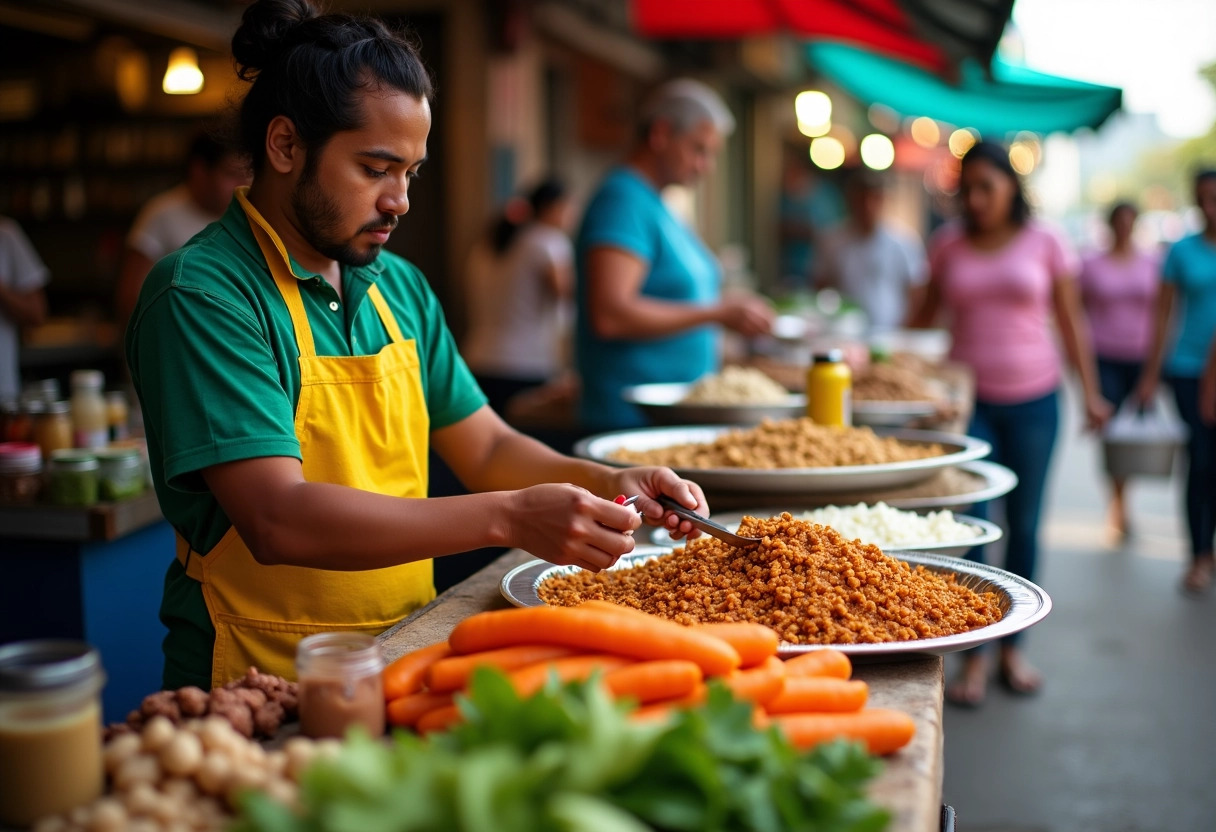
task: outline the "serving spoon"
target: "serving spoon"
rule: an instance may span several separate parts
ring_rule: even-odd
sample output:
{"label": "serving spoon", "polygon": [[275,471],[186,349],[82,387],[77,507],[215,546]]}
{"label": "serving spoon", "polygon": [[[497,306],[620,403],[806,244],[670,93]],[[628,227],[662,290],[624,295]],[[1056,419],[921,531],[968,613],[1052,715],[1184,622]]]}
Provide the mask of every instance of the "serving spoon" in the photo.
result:
{"label": "serving spoon", "polygon": [[762,542],[761,538],[742,536],[711,520],[695,512],[688,509],[673,499],[664,495],[655,498],[662,506],[682,519],[686,520],[700,530],[735,547],[744,548],[754,546]]}

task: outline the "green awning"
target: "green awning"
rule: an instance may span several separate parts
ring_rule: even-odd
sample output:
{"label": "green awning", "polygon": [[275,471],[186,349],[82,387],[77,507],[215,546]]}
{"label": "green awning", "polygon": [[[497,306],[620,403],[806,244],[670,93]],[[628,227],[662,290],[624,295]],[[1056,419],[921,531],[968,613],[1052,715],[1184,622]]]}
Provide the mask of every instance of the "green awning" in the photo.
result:
{"label": "green awning", "polygon": [[957,83],[953,84],[922,69],[859,48],[831,42],[814,42],[806,45],[807,60],[814,69],[865,104],[882,104],[905,116],[926,116],[961,127],[972,127],[991,137],[1022,130],[1044,133],[1098,127],[1121,106],[1122,90],[1117,88],[1093,84],[1041,73],[994,58],[991,67],[991,76],[972,60],[962,62]]}

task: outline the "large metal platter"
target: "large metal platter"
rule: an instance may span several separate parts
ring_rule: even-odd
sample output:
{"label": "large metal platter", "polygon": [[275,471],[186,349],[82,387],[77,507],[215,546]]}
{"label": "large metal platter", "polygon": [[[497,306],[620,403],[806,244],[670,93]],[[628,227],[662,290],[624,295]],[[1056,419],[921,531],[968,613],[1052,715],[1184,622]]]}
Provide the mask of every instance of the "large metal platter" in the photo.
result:
{"label": "large metal platter", "polygon": [[921,401],[882,401],[854,400],[852,407],[853,424],[875,427],[900,427],[915,419],[928,417],[936,414],[940,402],[927,400]]}
{"label": "large metal platter", "polygon": [[[814,494],[854,492],[908,486],[924,480],[940,469],[981,458],[990,453],[990,444],[969,436],[929,431],[901,430],[880,430],[878,434],[910,442],[939,443],[947,448],[947,454],[923,459],[872,465],[823,468],[755,469],[733,468],[701,469],[674,467],[677,473],[696,482],[708,491],[748,492],[774,494]],[[601,434],[581,440],[573,447],[576,455],[618,467],[629,466],[609,459],[609,455],[620,449],[651,450],[684,443],[710,443],[723,434],[741,426],[695,426],[634,429]]]}
{"label": "large metal platter", "polygon": [[[995,592],[1003,614],[1002,621],[964,633],[936,638],[869,644],[807,645],[781,643],[778,654],[787,657],[830,647],[858,659],[892,659],[926,655],[939,655],[969,649],[1024,630],[1044,619],[1051,612],[1052,602],[1048,594],[1034,583],[996,567],[925,552],[903,552],[897,557],[913,566],[922,565],[934,572],[954,573],[958,582],[978,592]],[[510,570],[501,581],[500,589],[507,601],[519,607],[540,606],[544,604],[536,592],[541,582],[554,575],[574,573],[579,567],[561,567],[536,559]],[[666,554],[666,549],[639,546],[634,552],[621,558],[613,569],[630,568]]]}
{"label": "large metal platter", "polygon": [[637,406],[657,424],[666,425],[726,424],[757,424],[766,419],[780,420],[806,415],[806,396],[801,394],[788,394],[784,402],[760,404],[741,403],[727,404],[684,403],[683,399],[689,394],[694,385],[689,383],[656,383],[626,387],[621,394],[624,400]]}
{"label": "large metal platter", "polygon": [[[956,513],[953,518],[958,522],[978,528],[977,537],[964,541],[952,541],[948,543],[882,547],[883,552],[894,557],[901,557],[906,552],[922,552],[939,554],[951,557],[963,557],[972,547],[992,543],[1001,539],[1003,532],[999,526],[989,521]],[[773,508],[762,508],[753,510],[735,511],[711,514],[711,519],[735,531],[745,515],[763,518],[776,516],[787,510],[796,517],[809,509]],[[683,545],[683,541],[670,538],[667,529],[653,527],[649,536],[651,544],[669,549]]]}

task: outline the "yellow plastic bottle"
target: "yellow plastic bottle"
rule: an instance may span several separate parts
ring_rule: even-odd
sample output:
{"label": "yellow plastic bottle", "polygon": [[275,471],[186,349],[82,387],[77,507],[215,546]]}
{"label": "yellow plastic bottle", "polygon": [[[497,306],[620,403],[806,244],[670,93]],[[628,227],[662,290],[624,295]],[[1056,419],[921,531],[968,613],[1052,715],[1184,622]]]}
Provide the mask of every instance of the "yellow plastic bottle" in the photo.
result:
{"label": "yellow plastic bottle", "polygon": [[852,384],[851,371],[841,350],[833,349],[826,352],[815,354],[807,375],[807,414],[817,425],[851,426],[852,422],[851,391]]}

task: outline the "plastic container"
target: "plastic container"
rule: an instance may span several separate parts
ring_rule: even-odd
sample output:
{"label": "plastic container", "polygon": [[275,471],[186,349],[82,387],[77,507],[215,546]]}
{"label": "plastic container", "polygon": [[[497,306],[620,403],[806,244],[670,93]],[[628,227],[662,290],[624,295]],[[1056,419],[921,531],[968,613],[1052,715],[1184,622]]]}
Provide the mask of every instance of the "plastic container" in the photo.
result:
{"label": "plastic container", "polygon": [[45,817],[65,813],[100,797],[104,782],[102,754],[100,691],[106,679],[97,651],[81,641],[39,640],[14,643],[0,647],[0,772],[0,826],[26,827]]}
{"label": "plastic container", "polygon": [[130,410],[126,395],[120,391],[113,391],[106,393],[105,398],[108,432],[110,442],[125,440],[130,436],[129,423]]}
{"label": "plastic container", "polygon": [[49,463],[47,485],[47,499],[56,505],[86,507],[97,502],[99,494],[99,460],[93,451],[81,449],[68,449],[53,452]]}
{"label": "plastic container", "polygon": [[0,503],[30,503],[36,499],[42,487],[42,457],[39,447],[34,443],[0,443]]}
{"label": "plastic container", "polygon": [[35,440],[39,446],[44,459],[49,459],[54,451],[73,448],[73,431],[69,403],[65,401],[46,403],[45,410],[35,421],[34,430]]}
{"label": "plastic container", "polygon": [[296,667],[299,683],[299,712],[301,731],[304,735],[315,738],[331,737],[342,738],[349,728],[358,725],[375,738],[385,732],[385,716],[382,673],[385,665],[378,642],[372,636],[355,632],[317,633],[302,639],[297,646]]}
{"label": "plastic container", "polygon": [[103,500],[110,501],[126,499],[142,493],[145,489],[145,477],[143,460],[138,449],[132,448],[112,448],[98,450],[96,454],[99,464],[99,497]]}
{"label": "plastic container", "polygon": [[105,448],[109,441],[109,429],[107,419],[106,404],[102,392],[104,385],[104,376],[99,370],[76,370],[70,376],[72,391],[70,403],[74,434],[75,447],[88,449]]}
{"label": "plastic container", "polygon": [[1157,398],[1151,405],[1143,410],[1125,403],[1108,423],[1103,433],[1102,444],[1105,471],[1113,478],[1122,479],[1134,477],[1170,477],[1177,457],[1186,443],[1188,432],[1182,421],[1168,413]]}
{"label": "plastic container", "polygon": [[841,350],[833,349],[826,352],[815,354],[807,375],[807,414],[816,424],[825,425],[848,426],[852,424],[852,374]]}

